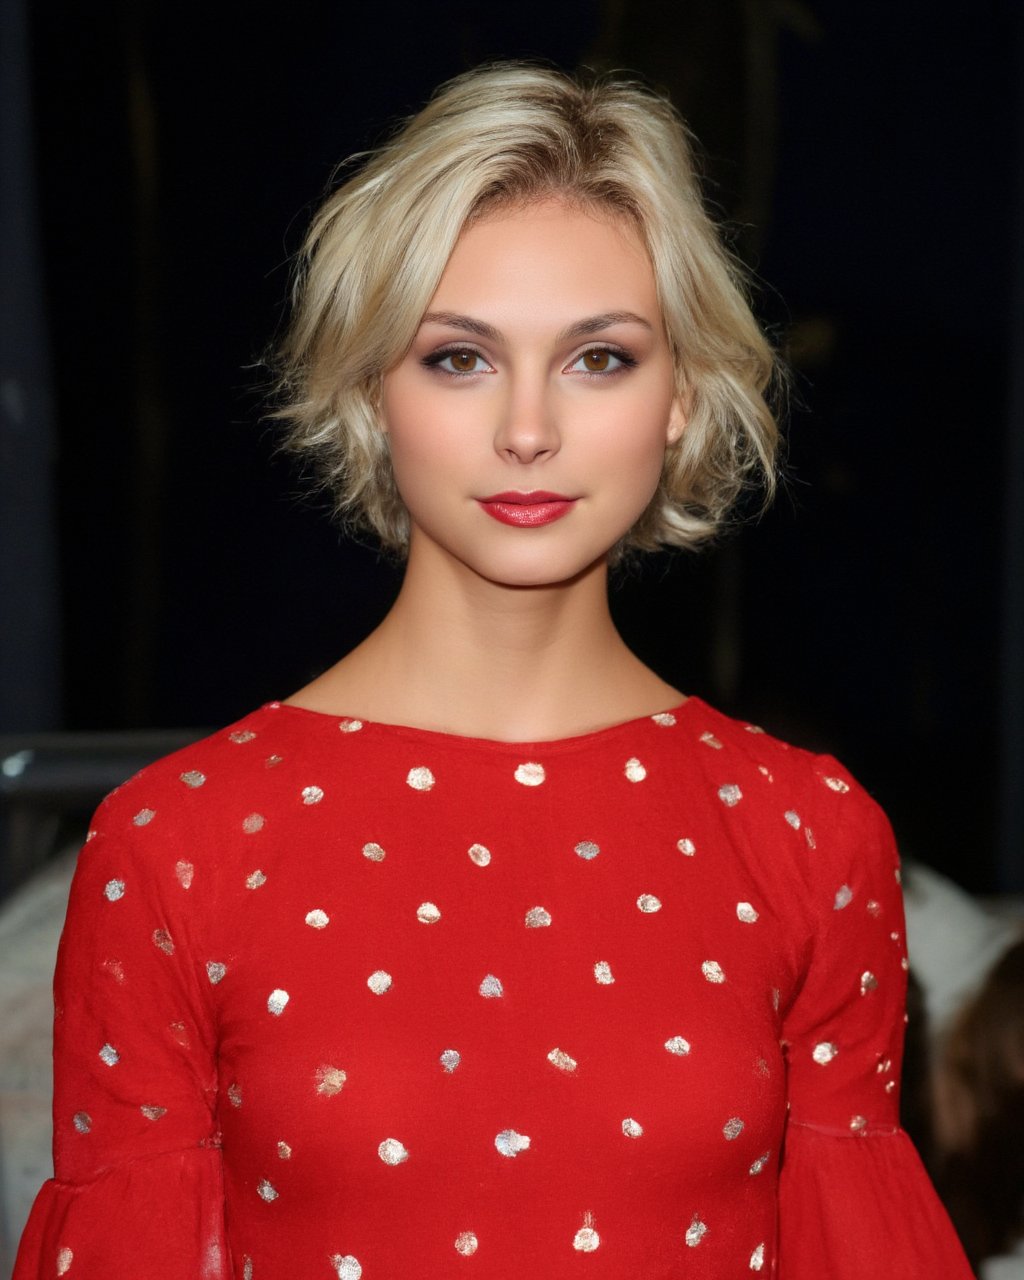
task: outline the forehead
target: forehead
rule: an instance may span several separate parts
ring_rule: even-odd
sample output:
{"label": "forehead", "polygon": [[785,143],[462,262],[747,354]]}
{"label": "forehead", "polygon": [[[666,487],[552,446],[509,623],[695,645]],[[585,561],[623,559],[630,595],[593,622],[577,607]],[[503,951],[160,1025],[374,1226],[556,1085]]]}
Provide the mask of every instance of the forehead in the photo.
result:
{"label": "forehead", "polygon": [[549,315],[553,323],[561,324],[583,315],[631,309],[654,323],[661,318],[656,283],[649,255],[633,223],[627,217],[605,209],[585,209],[555,198],[486,213],[464,227],[429,306],[431,311],[457,311],[474,314],[497,311]]}

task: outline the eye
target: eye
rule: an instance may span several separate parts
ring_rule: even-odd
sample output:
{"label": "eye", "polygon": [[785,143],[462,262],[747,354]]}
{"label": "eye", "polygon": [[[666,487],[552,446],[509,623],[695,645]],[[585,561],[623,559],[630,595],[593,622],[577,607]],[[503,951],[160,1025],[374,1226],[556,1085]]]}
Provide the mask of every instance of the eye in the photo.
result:
{"label": "eye", "polygon": [[445,349],[432,353],[423,360],[423,364],[432,368],[436,368],[449,375],[461,376],[486,372],[494,372],[492,367],[475,349],[458,347]]}
{"label": "eye", "polygon": [[588,374],[612,374],[635,365],[636,361],[624,351],[616,351],[606,347],[596,347],[583,352],[570,363],[566,370]]}

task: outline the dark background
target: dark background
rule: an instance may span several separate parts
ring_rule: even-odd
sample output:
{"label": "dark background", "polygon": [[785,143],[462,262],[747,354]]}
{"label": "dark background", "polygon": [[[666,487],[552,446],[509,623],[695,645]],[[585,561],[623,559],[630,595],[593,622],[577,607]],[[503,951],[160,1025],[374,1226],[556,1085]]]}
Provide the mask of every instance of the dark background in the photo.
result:
{"label": "dark background", "polygon": [[52,456],[5,420],[5,459],[26,515],[0,525],[6,564],[7,651],[0,680],[0,731],[215,726],[294,689],[342,655],[382,616],[398,584],[396,570],[331,529],[324,503],[308,494],[261,413],[267,375],[258,360],[282,319],[291,256],[338,159],[379,139],[396,116],[414,111],[439,81],[486,58],[538,55],[562,66],[628,67],[671,94],[704,145],[708,198],[758,279],[756,306],[795,369],[786,488],[770,515],[701,556],[658,557],[617,585],[615,610],[628,641],[668,680],[789,739],[839,754],[889,810],[905,849],[978,891],[1024,890],[1022,617],[1020,265],[1023,245],[1019,191],[1023,7],[1010,0],[876,4],[837,0],[569,0],[502,5],[295,2],[285,5],[36,1],[21,26],[22,151],[20,304],[5,307],[4,338],[36,379],[34,440],[52,440]]}

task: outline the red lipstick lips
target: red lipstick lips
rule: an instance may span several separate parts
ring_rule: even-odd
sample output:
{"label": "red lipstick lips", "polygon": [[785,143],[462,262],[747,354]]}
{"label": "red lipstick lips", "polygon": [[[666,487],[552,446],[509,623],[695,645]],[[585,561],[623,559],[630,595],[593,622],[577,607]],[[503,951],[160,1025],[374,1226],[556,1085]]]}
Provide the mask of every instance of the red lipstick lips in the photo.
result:
{"label": "red lipstick lips", "polygon": [[553,522],[561,518],[571,510],[576,500],[562,495],[545,491],[520,492],[508,491],[478,500],[482,508],[493,518],[505,524],[521,527],[539,527]]}

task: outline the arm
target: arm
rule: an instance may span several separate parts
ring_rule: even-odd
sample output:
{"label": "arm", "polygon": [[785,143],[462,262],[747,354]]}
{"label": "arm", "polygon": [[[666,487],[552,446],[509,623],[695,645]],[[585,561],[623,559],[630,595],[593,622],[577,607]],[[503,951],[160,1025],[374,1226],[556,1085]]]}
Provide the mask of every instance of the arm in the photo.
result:
{"label": "arm", "polygon": [[21,1242],[13,1280],[137,1275],[152,1280],[226,1280],[231,1271],[223,1234],[223,1197],[216,1115],[216,1035],[202,946],[211,885],[199,883],[173,831],[174,793],[148,771],[103,802],[78,861],[59,950],[54,985],[54,1176],[39,1193]]}
{"label": "arm", "polygon": [[867,1274],[882,1280],[970,1280],[970,1270],[956,1236],[910,1141],[899,1125],[899,1083],[903,1041],[906,976],[905,932],[896,845],[884,814],[833,760],[816,760],[813,796],[815,847],[808,850],[809,876],[818,923],[803,982],[784,1019],[790,1109],[780,1182],[780,1280],[809,1280],[826,1274],[834,1280],[859,1280]]}

